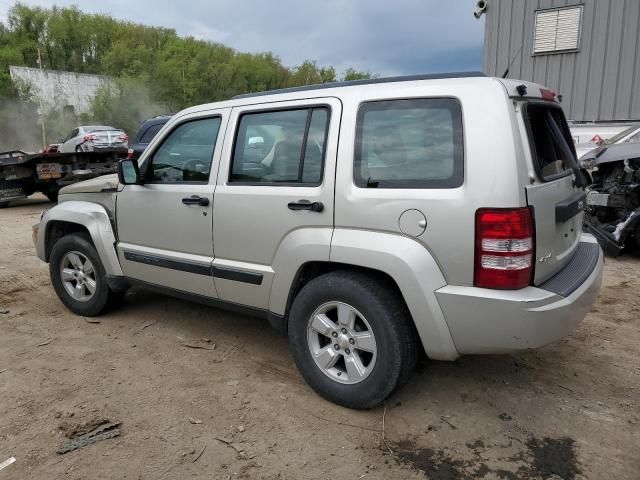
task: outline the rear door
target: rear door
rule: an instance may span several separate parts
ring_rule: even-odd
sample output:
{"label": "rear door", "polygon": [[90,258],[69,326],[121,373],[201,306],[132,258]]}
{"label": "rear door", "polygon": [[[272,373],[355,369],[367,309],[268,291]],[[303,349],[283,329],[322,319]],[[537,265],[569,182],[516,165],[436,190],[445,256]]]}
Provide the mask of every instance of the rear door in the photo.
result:
{"label": "rear door", "polygon": [[[576,249],[580,240],[585,200],[584,190],[579,186],[572,167],[576,165],[575,153],[572,138],[565,117],[559,105],[546,101],[517,102],[521,124],[521,133],[524,140],[525,154],[529,159],[532,170],[530,179],[531,183],[526,187],[527,203],[534,208],[536,233],[535,270],[534,284],[540,284],[552,276],[568,263]],[[566,144],[562,146],[562,138]]]}
{"label": "rear door", "polygon": [[341,102],[334,98],[318,98],[239,107],[232,110],[216,189],[213,216],[215,258],[213,265],[215,285],[221,300],[263,309],[268,309],[270,288],[274,275],[274,260],[279,252],[290,255],[302,239],[312,239],[315,245],[321,245],[318,257],[328,261],[334,214],[334,191],[336,152],[341,113]]}

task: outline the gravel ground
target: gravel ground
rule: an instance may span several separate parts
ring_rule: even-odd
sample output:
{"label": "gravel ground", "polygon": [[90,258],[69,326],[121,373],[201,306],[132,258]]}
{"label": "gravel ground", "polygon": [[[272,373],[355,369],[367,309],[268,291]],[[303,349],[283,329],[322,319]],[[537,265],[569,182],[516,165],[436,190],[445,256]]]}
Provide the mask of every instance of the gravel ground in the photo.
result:
{"label": "gravel ground", "polygon": [[[0,479],[87,478],[151,479],[196,478],[336,479],[597,478],[640,479],[640,256],[627,255],[607,260],[603,289],[596,307],[571,336],[543,349],[512,356],[465,357],[453,363],[423,362],[409,384],[377,410],[351,411],[321,400],[301,379],[288,352],[287,340],[270,330],[266,322],[142,291],[130,291],[123,307],[91,323],[66,311],[50,287],[47,265],[36,259],[29,231],[43,209],[51,207],[43,197],[35,197],[0,212],[0,463],[13,455],[17,462],[0,471]],[[118,424],[120,435],[62,455],[55,452],[71,438],[107,421]]]}

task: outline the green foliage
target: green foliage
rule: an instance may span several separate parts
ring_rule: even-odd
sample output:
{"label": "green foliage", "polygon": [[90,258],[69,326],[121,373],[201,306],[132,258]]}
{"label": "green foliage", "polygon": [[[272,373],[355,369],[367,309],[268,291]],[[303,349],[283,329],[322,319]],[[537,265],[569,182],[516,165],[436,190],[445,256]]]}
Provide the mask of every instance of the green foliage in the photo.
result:
{"label": "green foliage", "polygon": [[[108,75],[114,78],[115,88],[100,91],[94,101],[90,121],[115,124],[131,133],[144,116],[179,110],[192,105],[227,99],[236,94],[341,80],[368,78],[372,74],[348,68],[340,78],[333,67],[318,66],[315,61],[308,60],[293,68],[284,67],[280,58],[272,53],[242,53],[221,44],[198,40],[191,37],[179,37],[173,29],[145,26],[115,19],[107,15],[83,13],[77,6],[45,8],[16,3],[9,11],[6,25],[0,23],[0,99],[24,100],[28,95],[10,80],[8,65],[38,67],[38,52],[45,69]],[[50,128],[51,136],[59,137],[57,131],[70,122],[79,120],[57,109],[47,115],[55,126]],[[4,131],[0,120],[0,130]]]}
{"label": "green foliage", "polygon": [[148,90],[143,83],[135,79],[123,78],[115,81],[113,86],[100,88],[92,104],[91,117],[83,122],[91,120],[110,125],[116,125],[132,136],[142,120],[160,114],[169,112],[167,107],[153,102],[149,96]]}

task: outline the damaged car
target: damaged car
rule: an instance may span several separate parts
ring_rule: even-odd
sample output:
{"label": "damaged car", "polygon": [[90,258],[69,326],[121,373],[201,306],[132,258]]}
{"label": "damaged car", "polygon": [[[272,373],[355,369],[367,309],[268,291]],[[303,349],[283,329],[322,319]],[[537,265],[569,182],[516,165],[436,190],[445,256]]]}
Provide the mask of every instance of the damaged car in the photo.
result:
{"label": "damaged car", "polygon": [[591,172],[592,182],[588,190],[585,212],[585,229],[596,236],[605,251],[615,256],[626,247],[640,249],[640,143],[623,143],[614,145],[604,145],[594,150],[580,159],[581,167]]}

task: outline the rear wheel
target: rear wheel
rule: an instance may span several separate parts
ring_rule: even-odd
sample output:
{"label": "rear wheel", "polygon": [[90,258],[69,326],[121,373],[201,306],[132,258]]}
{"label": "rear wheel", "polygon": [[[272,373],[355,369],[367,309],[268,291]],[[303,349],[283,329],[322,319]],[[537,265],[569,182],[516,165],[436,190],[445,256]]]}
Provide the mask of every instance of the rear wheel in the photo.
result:
{"label": "rear wheel", "polygon": [[2,201],[4,202],[0,202],[0,209],[7,208],[9,206],[10,202],[8,201]]}
{"label": "rear wheel", "polygon": [[390,283],[359,272],[337,271],[326,274],[311,281],[297,295],[292,306],[289,318],[289,334],[292,352],[297,365],[304,378],[314,390],[326,399],[349,408],[372,408],[381,403],[408,379],[416,364],[418,355],[417,337],[409,314],[403,300]]}
{"label": "rear wheel", "polygon": [[87,235],[77,233],[63,237],[56,242],[52,249],[49,266],[51,280],[56,293],[64,305],[74,313],[84,316],[95,316],[103,313],[120,302],[125,292],[115,292],[110,289],[106,281],[105,270],[95,249]]}

